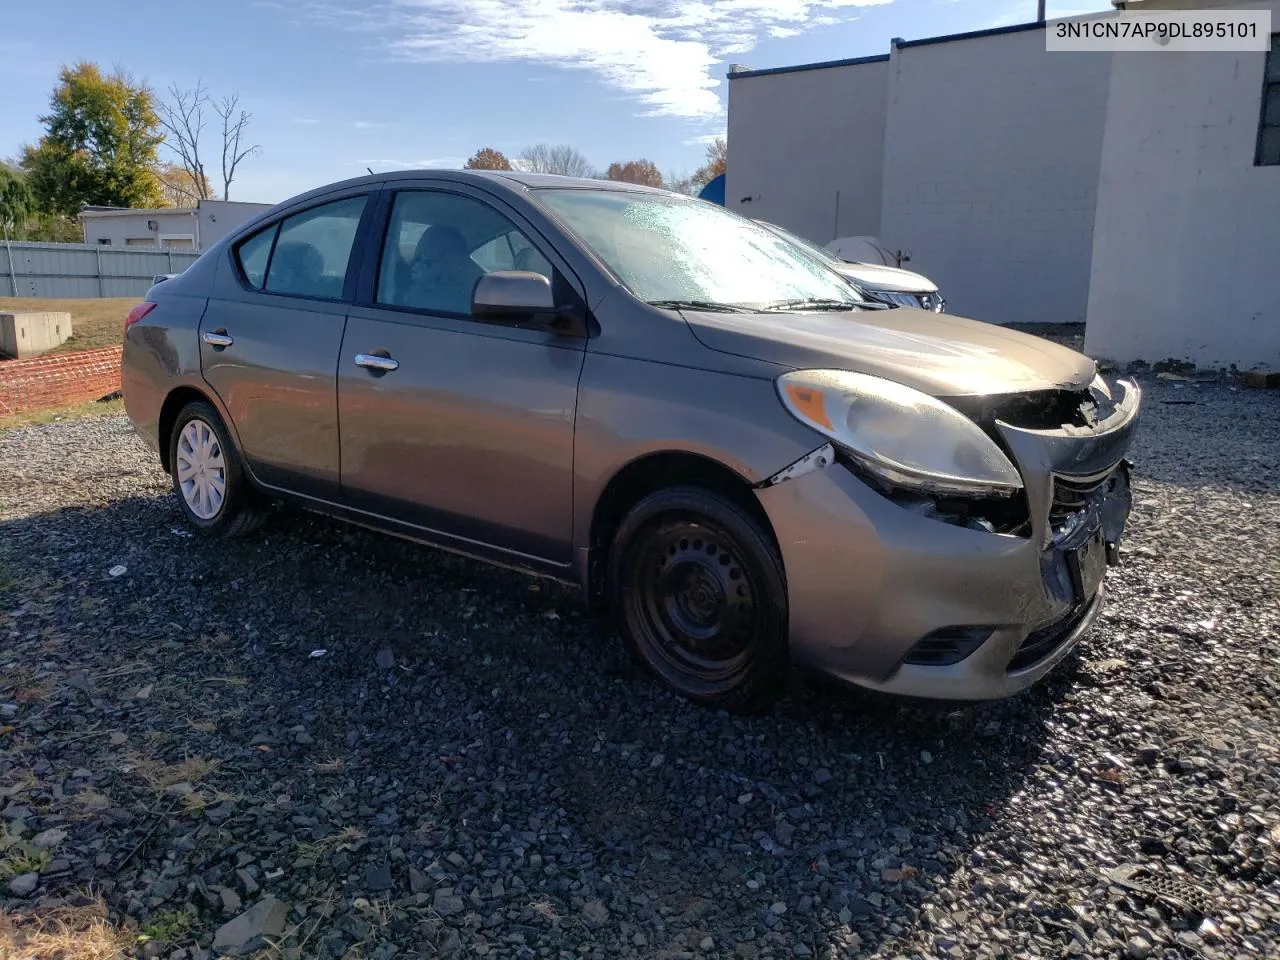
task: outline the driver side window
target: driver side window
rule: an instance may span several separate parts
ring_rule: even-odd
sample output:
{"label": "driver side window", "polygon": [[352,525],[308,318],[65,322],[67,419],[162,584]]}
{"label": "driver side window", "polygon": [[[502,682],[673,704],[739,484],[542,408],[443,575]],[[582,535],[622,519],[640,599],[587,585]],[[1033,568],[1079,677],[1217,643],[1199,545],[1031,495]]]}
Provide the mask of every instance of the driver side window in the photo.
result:
{"label": "driver side window", "polygon": [[554,269],[527,237],[500,213],[480,201],[460,195],[428,191],[407,191],[396,194],[382,253],[376,297],[378,303],[459,316],[471,316],[471,298],[477,281],[486,273],[501,270],[532,270],[554,282]]}

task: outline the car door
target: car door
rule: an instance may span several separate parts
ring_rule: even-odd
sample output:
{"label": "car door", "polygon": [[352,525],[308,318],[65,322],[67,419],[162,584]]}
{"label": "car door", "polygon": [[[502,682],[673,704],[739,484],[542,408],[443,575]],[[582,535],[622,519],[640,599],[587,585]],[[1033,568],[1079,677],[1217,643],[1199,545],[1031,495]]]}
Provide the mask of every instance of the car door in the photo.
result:
{"label": "car door", "polygon": [[381,256],[367,259],[359,302],[350,310],[337,374],[343,497],[350,506],[429,532],[428,538],[472,552],[499,551],[558,565],[570,562],[572,534],[572,459],[577,390],[586,339],[473,319],[470,294],[479,276],[497,269],[527,269],[547,275],[560,296],[580,296],[581,289],[553,248],[509,207],[477,190],[457,185],[392,185],[385,196]]}
{"label": "car door", "polygon": [[346,317],[345,289],[355,290],[352,250],[369,197],[363,193],[323,201],[269,224],[233,247],[230,260],[235,282],[220,284],[221,293],[211,298],[200,323],[202,372],[230,417],[241,452],[254,475],[262,484],[318,498],[337,499],[339,486],[336,369]]}

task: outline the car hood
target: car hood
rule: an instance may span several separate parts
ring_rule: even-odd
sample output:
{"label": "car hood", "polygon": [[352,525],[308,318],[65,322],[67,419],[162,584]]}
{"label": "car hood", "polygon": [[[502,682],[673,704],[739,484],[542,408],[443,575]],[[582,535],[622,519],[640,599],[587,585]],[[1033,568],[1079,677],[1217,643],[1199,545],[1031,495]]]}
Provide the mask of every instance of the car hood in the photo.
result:
{"label": "car hood", "polygon": [[864,288],[893,292],[920,294],[937,292],[937,286],[925,276],[905,269],[882,265],[858,262],[846,262],[833,268]]}
{"label": "car hood", "polygon": [[892,380],[943,398],[1086,387],[1097,373],[1094,361],[1081,354],[1041,338],[984,322],[911,308],[882,311],[744,314],[684,311],[684,315],[694,335],[706,347],[719,352],[775,363],[791,369],[820,368],[851,370]]}

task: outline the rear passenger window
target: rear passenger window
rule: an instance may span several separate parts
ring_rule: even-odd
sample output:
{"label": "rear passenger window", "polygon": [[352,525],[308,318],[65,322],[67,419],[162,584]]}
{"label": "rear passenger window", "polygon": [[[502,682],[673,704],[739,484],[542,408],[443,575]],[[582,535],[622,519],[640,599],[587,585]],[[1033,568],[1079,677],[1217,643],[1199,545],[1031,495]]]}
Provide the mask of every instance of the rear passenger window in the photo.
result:
{"label": "rear passenger window", "polygon": [[272,245],[277,227],[274,225],[241,243],[237,249],[237,257],[241,268],[249,284],[256,289],[262,289]]}
{"label": "rear passenger window", "polygon": [[281,223],[278,238],[270,259],[265,288],[267,292],[298,295],[328,299],[341,299],[349,259],[366,198],[362,196],[343,200],[311,209],[286,219]]}

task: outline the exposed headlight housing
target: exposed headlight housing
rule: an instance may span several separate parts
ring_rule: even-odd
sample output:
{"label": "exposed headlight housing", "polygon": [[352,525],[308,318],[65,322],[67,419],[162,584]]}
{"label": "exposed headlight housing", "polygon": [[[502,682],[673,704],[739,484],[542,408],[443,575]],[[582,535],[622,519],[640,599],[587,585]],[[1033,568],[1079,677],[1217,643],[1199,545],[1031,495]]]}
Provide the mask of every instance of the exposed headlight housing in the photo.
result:
{"label": "exposed headlight housing", "polygon": [[1020,474],[992,439],[958,410],[918,390],[882,378],[841,370],[805,370],[785,374],[776,380],[780,398],[792,416],[829,438],[862,468],[891,486],[932,493],[968,496],[1009,496],[1022,488]]}

